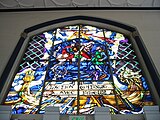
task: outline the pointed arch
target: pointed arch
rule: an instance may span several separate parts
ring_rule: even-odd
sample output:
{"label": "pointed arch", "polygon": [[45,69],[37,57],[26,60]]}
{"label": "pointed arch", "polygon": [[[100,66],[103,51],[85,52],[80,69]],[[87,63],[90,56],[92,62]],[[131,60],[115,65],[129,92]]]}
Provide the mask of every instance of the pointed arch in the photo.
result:
{"label": "pointed arch", "polygon": [[[19,69],[12,78],[15,82],[10,81],[11,88],[7,97],[4,101],[5,104],[16,104],[13,110],[13,113],[17,114],[20,109],[16,110],[17,106],[22,107],[19,113],[43,113],[46,105],[56,105],[60,106],[61,114],[73,114],[82,113],[87,114],[94,113],[94,106],[110,106],[112,113],[141,113],[142,108],[141,104],[154,104],[157,102],[151,100],[150,94],[146,79],[152,78],[155,82],[159,80],[158,74],[135,27],[134,27],[110,20],[92,17],[82,16],[74,16],[72,17],[62,18],[39,24],[29,28],[25,29],[1,77],[5,81],[11,72],[11,69]],[[148,60],[142,59],[138,59],[138,57],[148,58]],[[17,56],[20,51],[19,57],[23,55],[23,60]],[[27,49],[23,49],[26,45],[28,43]],[[19,68],[15,67],[20,63],[21,63]],[[138,96],[133,99],[133,95]],[[18,104],[22,101],[22,106]],[[15,91],[19,93],[11,93]],[[17,86],[12,85],[14,84],[18,84]],[[159,94],[159,89],[156,90]],[[19,63],[16,65],[15,61]],[[158,88],[157,83],[155,86]],[[10,97],[15,95],[15,97]]]}

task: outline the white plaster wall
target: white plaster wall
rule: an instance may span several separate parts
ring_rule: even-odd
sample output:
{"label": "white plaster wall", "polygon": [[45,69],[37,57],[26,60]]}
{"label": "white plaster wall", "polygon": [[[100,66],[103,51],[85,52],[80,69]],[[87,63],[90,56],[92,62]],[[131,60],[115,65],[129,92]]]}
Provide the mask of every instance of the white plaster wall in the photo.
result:
{"label": "white plaster wall", "polygon": [[109,19],[121,22],[127,24],[132,25],[137,27],[146,46],[151,56],[156,67],[160,74],[160,52],[159,54],[160,48],[160,11],[109,11],[105,10],[101,11],[92,11],[94,10],[88,11],[80,11],[76,10],[78,11],[58,11],[28,12],[1,12],[0,15],[0,42],[1,40],[0,47],[0,75],[1,75],[13,50],[17,43],[20,37],[21,32],[26,28],[41,23],[52,20],[57,18],[61,18],[71,16],[80,15],[91,16]]}

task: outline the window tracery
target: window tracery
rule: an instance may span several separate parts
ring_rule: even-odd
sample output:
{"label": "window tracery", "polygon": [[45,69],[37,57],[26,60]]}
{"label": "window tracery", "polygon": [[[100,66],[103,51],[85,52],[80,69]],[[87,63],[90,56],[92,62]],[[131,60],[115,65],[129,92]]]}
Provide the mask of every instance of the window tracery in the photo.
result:
{"label": "window tracery", "polygon": [[111,113],[132,114],[138,114],[143,113],[142,107],[145,105],[152,105],[154,104],[144,75],[137,59],[137,57],[130,40],[124,35],[120,33],[88,25],[72,25],[47,31],[32,37],[24,54],[23,59],[15,76],[12,85],[5,101],[5,104],[12,105],[12,114],[23,114],[21,113],[29,114],[44,113],[45,107],[50,106],[59,106],[61,114],[94,114],[94,106],[103,107],[110,107]]}

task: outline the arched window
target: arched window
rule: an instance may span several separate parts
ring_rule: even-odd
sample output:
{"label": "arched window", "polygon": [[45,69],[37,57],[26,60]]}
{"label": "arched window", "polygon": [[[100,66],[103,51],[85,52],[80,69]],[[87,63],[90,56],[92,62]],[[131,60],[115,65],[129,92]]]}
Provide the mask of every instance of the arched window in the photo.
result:
{"label": "arched window", "polygon": [[135,44],[131,37],[122,33],[108,29],[107,27],[98,27],[87,24],[75,24],[73,25],[69,25],[48,30],[30,37],[28,44],[14,77],[9,91],[4,102],[7,105],[12,105],[12,114],[19,114],[23,113],[28,114],[44,113],[45,107],[50,106],[58,106],[61,114],[94,114],[94,107],[110,107],[111,113],[132,114],[144,113],[142,107],[145,105],[154,105],[150,91],[146,80],[147,80],[145,73],[142,69],[142,65],[137,56],[138,56],[135,49],[133,49]]}

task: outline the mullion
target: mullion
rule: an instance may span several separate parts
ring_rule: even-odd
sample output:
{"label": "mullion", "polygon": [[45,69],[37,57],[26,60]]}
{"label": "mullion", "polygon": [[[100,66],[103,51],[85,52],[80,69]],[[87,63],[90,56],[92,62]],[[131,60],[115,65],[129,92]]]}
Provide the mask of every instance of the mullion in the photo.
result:
{"label": "mullion", "polygon": [[80,59],[81,61],[80,56],[80,38],[81,34],[80,36],[81,29],[80,28],[82,26],[79,25],[79,29],[78,34],[79,32],[78,36],[79,34],[78,38],[79,36],[78,41],[78,46],[79,44],[78,49],[78,53],[79,51],[78,56],[78,78],[77,82],[78,86],[77,95],[77,114],[81,114],[79,112],[80,103],[79,99],[80,101],[80,93],[79,95],[80,91],[80,87],[79,89],[80,83]]}
{"label": "mullion", "polygon": [[[39,105],[39,109],[38,107],[37,113],[39,113],[40,112],[41,104],[43,96],[43,94],[45,90],[45,86],[46,82],[49,82],[45,79],[47,78],[47,74],[49,70],[50,65],[49,67],[51,61],[51,57],[50,57],[52,54],[53,56],[53,51],[51,51],[51,55],[50,54],[48,61],[48,65],[46,69],[46,75],[45,73],[44,83],[42,89],[42,94],[40,98]],[[52,44],[52,45],[51,49],[54,45],[54,41]],[[55,32],[55,36],[56,36],[57,31]],[[57,39],[56,38],[56,37],[54,39],[53,41]]]}
{"label": "mullion", "polygon": [[[115,89],[116,91],[116,89],[114,85],[113,76],[112,66],[110,64],[110,60],[108,52],[108,44],[106,44],[106,53],[108,57],[109,66],[108,64],[109,68],[109,69],[111,76],[111,78],[113,86],[113,93],[115,98],[117,109],[118,107],[118,113],[120,109],[119,107],[117,97]],[[104,31],[104,28],[103,31],[104,39],[106,39]]]}

